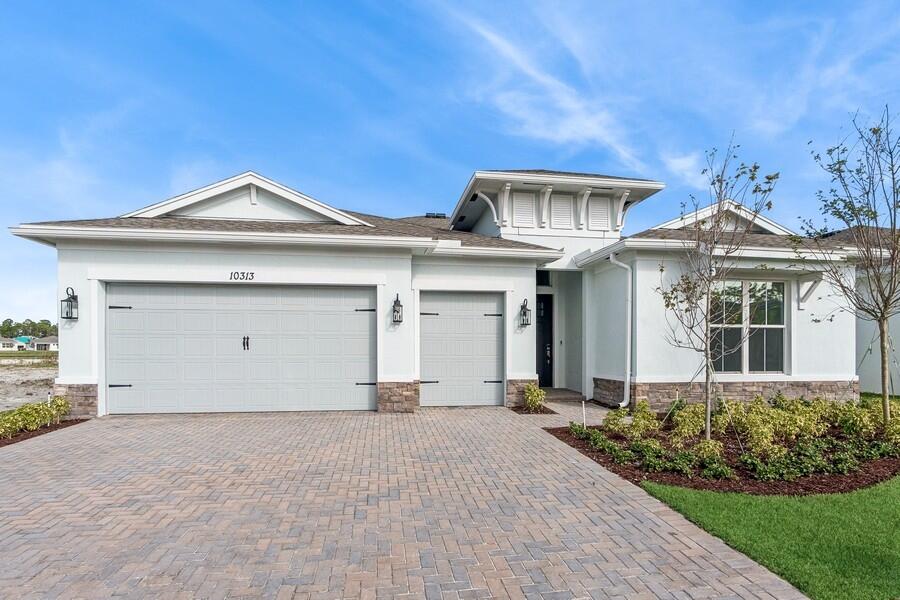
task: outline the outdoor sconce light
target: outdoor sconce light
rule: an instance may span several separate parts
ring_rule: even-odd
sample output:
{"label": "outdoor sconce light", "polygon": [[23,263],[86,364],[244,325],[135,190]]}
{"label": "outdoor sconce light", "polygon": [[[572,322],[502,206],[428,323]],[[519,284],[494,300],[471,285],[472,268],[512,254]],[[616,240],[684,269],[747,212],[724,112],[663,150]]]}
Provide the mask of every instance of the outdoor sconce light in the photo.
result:
{"label": "outdoor sconce light", "polygon": [[392,323],[398,324],[403,322],[403,308],[402,304],[399,299],[399,294],[397,294],[392,306]]}
{"label": "outdoor sconce light", "polygon": [[520,322],[521,326],[526,327],[531,325],[531,309],[529,309],[527,303],[527,299],[524,299],[521,305],[520,310]]}
{"label": "outdoor sconce light", "polygon": [[78,298],[74,291],[70,286],[66,291],[67,297],[61,301],[61,310],[60,315],[62,319],[69,320],[78,320]]}

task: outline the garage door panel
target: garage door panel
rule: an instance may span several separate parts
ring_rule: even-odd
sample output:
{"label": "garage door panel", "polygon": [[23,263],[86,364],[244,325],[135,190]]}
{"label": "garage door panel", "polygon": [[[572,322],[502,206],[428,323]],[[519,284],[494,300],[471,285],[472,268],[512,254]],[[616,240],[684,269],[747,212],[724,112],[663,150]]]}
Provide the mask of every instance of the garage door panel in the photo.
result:
{"label": "garage door panel", "polygon": [[223,312],[215,313],[215,328],[217,333],[227,333],[231,332],[235,333],[246,334],[248,329],[247,316],[245,313],[231,312]]}
{"label": "garage door panel", "polygon": [[189,310],[178,314],[178,320],[182,330],[188,333],[206,333],[211,331],[215,331],[215,317],[212,313],[204,312],[197,310]]}
{"label": "garage door panel", "polygon": [[119,357],[141,357],[146,355],[146,339],[140,336],[134,335],[124,334],[110,341],[109,349],[112,355]]}
{"label": "garage door panel", "polygon": [[187,361],[182,364],[182,379],[188,383],[207,382],[211,383],[215,381],[215,363],[205,362]]}
{"label": "garage door panel", "polygon": [[[420,377],[423,382],[433,381],[438,383],[423,383],[421,387],[421,405],[501,405],[504,399],[503,368],[503,318],[495,315],[502,314],[503,294],[455,292],[421,292],[420,303],[420,318]],[[499,381],[502,383],[486,383],[486,381]]]}
{"label": "garage door panel", "polygon": [[[375,314],[355,310],[375,307],[374,288],[322,288],[278,286],[228,286],[129,284],[110,284],[106,292],[111,305],[132,306],[132,310],[107,310],[107,378],[110,383],[132,384],[133,388],[111,388],[108,398],[110,413],[161,412],[209,412],[213,411],[375,409],[376,403],[375,386],[355,386],[356,381],[371,382],[375,381]],[[243,337],[250,336],[250,350],[244,350]]]}
{"label": "garage door panel", "polygon": [[275,312],[259,312],[248,315],[246,331],[253,334],[268,333],[280,331],[279,326],[279,315]]}

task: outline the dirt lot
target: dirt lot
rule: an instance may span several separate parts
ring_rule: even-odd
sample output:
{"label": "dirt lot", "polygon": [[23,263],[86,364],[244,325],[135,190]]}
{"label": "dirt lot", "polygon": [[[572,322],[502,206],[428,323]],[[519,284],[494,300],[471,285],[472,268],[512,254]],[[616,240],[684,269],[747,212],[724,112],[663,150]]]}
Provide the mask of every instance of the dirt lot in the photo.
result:
{"label": "dirt lot", "polygon": [[22,365],[0,364],[0,411],[10,409],[25,403],[40,400],[46,400],[47,394],[52,391],[53,381],[57,374],[57,366],[44,362],[38,365]]}

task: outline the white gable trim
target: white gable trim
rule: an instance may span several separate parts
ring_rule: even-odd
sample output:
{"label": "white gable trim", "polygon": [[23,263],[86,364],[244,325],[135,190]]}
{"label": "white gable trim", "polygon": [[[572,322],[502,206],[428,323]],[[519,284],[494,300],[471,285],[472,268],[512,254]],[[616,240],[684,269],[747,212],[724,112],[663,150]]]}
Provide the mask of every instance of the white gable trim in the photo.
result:
{"label": "white gable trim", "polygon": [[[748,220],[753,220],[755,224],[773,234],[780,235],[796,235],[793,231],[758,213],[754,218],[753,212],[744,206],[733,201],[724,201],[726,210]],[[654,227],[652,229],[679,229],[692,225],[698,221],[708,218],[716,209],[717,205],[713,204],[689,214],[683,215]]]}
{"label": "white gable trim", "polygon": [[251,190],[251,198],[255,198],[254,186],[324,216],[341,224],[372,226],[364,221],[325,204],[317,200],[250,171],[233,177],[146,207],[123,215],[121,217],[157,217],[169,214],[214,197],[249,185]]}

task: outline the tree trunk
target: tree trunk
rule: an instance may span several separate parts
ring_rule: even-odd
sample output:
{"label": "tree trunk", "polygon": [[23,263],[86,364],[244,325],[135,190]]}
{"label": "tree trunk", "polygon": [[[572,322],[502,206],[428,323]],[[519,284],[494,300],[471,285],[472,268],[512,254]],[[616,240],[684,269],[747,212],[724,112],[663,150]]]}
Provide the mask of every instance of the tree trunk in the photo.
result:
{"label": "tree trunk", "polygon": [[891,420],[890,410],[890,370],[889,345],[890,341],[889,336],[889,323],[887,318],[878,319],[880,342],[881,368],[881,383],[883,416],[885,425]]}
{"label": "tree trunk", "polygon": [[[710,441],[711,437],[712,390],[712,373],[711,350],[711,329],[708,316],[705,320],[704,339],[704,356],[705,390],[704,389],[705,403],[705,439]],[[706,294],[706,315],[710,315],[710,295]]]}

